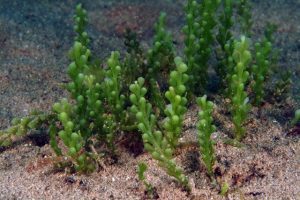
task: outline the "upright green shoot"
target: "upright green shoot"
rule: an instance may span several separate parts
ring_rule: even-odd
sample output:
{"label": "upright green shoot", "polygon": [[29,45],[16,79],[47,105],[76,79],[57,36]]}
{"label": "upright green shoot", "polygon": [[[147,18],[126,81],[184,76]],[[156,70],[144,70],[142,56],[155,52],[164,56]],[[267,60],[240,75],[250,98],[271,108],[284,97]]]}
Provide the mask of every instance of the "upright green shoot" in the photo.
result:
{"label": "upright green shoot", "polygon": [[165,110],[167,116],[164,121],[164,128],[165,132],[164,135],[157,125],[157,118],[153,113],[152,106],[145,98],[147,90],[144,86],[145,79],[139,78],[135,83],[130,86],[130,91],[133,93],[129,96],[132,103],[131,111],[136,117],[139,130],[141,131],[145,149],[149,152],[154,159],[158,161],[160,166],[171,176],[175,177],[186,189],[189,189],[188,179],[183,173],[182,169],[177,166],[173,160],[173,153],[178,142],[180,132],[182,127],[183,115],[186,110],[184,106],[186,104],[185,93],[185,87],[183,83],[187,81],[187,75],[185,74],[187,67],[181,60],[180,58],[176,58],[175,61],[177,67],[175,71],[171,72],[170,79],[170,86],[169,91],[166,92],[166,96],[170,103]]}
{"label": "upright green shoot", "polygon": [[213,166],[215,162],[214,148],[214,144],[211,138],[212,133],[216,130],[216,128],[213,124],[212,112],[213,110],[213,104],[211,101],[207,101],[207,96],[203,96],[203,97],[197,99],[197,103],[201,110],[199,111],[198,116],[199,120],[197,125],[199,142],[200,150],[202,159],[206,167],[208,174],[212,179],[213,177]]}
{"label": "upright green shoot", "polygon": [[246,70],[251,59],[251,54],[249,50],[249,46],[250,44],[249,39],[244,36],[242,36],[240,41],[235,41],[234,47],[233,58],[236,64],[231,80],[231,87],[230,85],[231,93],[231,110],[233,118],[235,138],[240,142],[245,136],[245,130],[243,124],[247,118],[247,114],[250,108],[249,99],[245,90],[245,86],[248,80],[249,76],[249,72]]}
{"label": "upright green shoot", "polygon": [[85,9],[83,9],[82,4],[78,4],[76,7],[75,13],[74,18],[73,16],[75,22],[74,29],[77,34],[75,38],[76,41],[80,42],[83,46],[87,46],[90,40],[86,31],[85,31],[88,20],[87,17],[87,13]]}
{"label": "upright green shoot", "polygon": [[174,62],[174,51],[172,35],[166,29],[166,13],[161,13],[158,21],[155,25],[155,34],[154,38],[153,47],[148,50],[147,57],[148,72],[145,76],[145,80],[149,86],[149,95],[153,104],[162,112],[164,108],[165,104],[164,100],[161,95],[162,91],[162,86],[167,83],[164,81],[167,80],[166,74],[167,76],[174,67],[175,67]]}
{"label": "upright green shoot", "polygon": [[251,0],[238,0],[237,2],[238,10],[237,12],[240,17],[239,19],[241,28],[241,32],[248,37],[250,37],[252,34],[252,23],[253,25],[252,16],[252,7],[250,1]]}
{"label": "upright green shoot", "polygon": [[[217,23],[216,23],[215,19],[216,13],[221,1],[219,0],[204,0],[199,4],[195,1],[188,1],[186,12],[187,18],[187,26],[184,27],[184,32],[186,35],[186,47],[185,52],[188,63],[188,73],[190,77],[189,82],[189,86],[192,93],[196,94],[203,93],[206,87],[208,80],[208,61],[210,57],[212,51],[211,46],[214,39],[213,34],[213,30]],[[195,40],[196,46],[190,43]],[[192,50],[195,46],[195,50]]]}
{"label": "upright green shoot", "polygon": [[215,70],[217,74],[220,79],[220,83],[222,86],[221,90],[225,91],[226,87],[228,87],[230,83],[230,79],[229,74],[232,74],[234,66],[232,57],[233,49],[233,39],[231,30],[233,25],[233,1],[231,0],[224,0],[223,2],[222,0],[223,6],[223,11],[219,17],[218,22],[219,20],[218,33],[216,39],[219,45],[219,47],[216,51],[216,55],[218,62],[217,66],[216,66]]}
{"label": "upright green shoot", "polygon": [[269,59],[271,51],[272,45],[267,39],[265,39],[261,42],[257,42],[255,45],[255,49],[256,51],[255,56],[256,64],[252,66],[253,81],[252,88],[255,94],[255,98],[254,103],[258,106],[262,101],[264,97],[264,93],[265,87],[264,89],[265,80],[268,75],[270,68],[270,63]]}

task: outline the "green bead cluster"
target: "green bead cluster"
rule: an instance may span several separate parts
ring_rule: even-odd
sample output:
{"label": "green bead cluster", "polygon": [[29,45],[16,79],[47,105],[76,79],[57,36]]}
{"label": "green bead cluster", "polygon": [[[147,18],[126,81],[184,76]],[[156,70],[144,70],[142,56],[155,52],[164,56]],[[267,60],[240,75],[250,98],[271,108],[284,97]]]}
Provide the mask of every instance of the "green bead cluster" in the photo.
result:
{"label": "green bead cluster", "polygon": [[86,72],[88,72],[89,65],[89,61],[91,54],[90,50],[85,46],[81,43],[77,41],[75,41],[73,46],[69,52],[69,56],[71,61],[73,61],[69,65],[67,71],[68,74],[71,79],[72,80],[68,83],[67,88],[71,94],[73,99],[74,98],[78,98],[76,97],[81,94],[85,89],[83,84]]}
{"label": "green bead cluster", "polygon": [[183,33],[185,34],[185,38],[184,42],[185,46],[184,50],[186,63],[189,69],[189,74],[192,79],[194,79],[192,74],[191,74],[195,69],[199,69],[199,63],[197,63],[195,58],[200,56],[198,40],[196,34],[196,30],[200,27],[199,23],[194,20],[197,19],[198,15],[198,8],[199,6],[196,0],[188,0],[186,6],[185,5],[186,20],[186,24],[183,28]]}
{"label": "green bead cluster", "polygon": [[[270,75],[272,75],[279,74],[279,78],[277,78],[275,85],[275,87],[273,87],[272,94],[274,98],[278,101],[282,101],[282,100],[286,99],[288,93],[291,88],[292,84],[292,73],[290,69],[285,68],[285,70],[281,70],[278,65],[279,54],[280,52],[277,48],[273,47],[270,53],[270,73],[266,78],[268,79]],[[271,23],[267,23],[266,29],[264,33],[264,36],[266,40],[272,43],[274,43],[274,33],[277,29],[277,25]]]}
{"label": "green bead cluster", "polygon": [[40,128],[43,124],[49,121],[53,121],[54,116],[49,114],[35,111],[33,111],[30,115],[22,118],[14,118],[11,123],[12,123],[11,127],[8,128],[4,130],[0,130],[0,146],[9,146],[13,142],[15,138],[24,136],[25,135],[31,130]]}
{"label": "green bead cluster", "polygon": [[[103,120],[102,115],[104,111],[101,94],[103,93],[101,89],[101,85],[102,84],[97,81],[95,76],[90,74],[86,74],[88,75],[85,75],[84,85],[86,86],[86,91],[81,96],[80,94],[77,98],[77,103],[79,104],[75,106],[76,112],[81,114],[86,117],[84,118],[80,118],[83,116],[78,115],[78,117],[81,117],[77,120],[80,122],[81,128],[88,128],[92,131],[91,132],[87,131],[84,131],[87,133],[82,135],[86,138],[90,137],[93,132],[101,132],[103,124]],[[82,100],[82,96],[87,99],[86,100],[86,104]],[[84,121],[80,120],[80,119],[85,119]],[[82,129],[83,131],[86,129]]]}
{"label": "green bead cluster", "polygon": [[261,42],[257,42],[255,45],[255,51],[256,51],[254,60],[255,59],[256,63],[252,68],[253,79],[252,90],[253,90],[255,94],[255,98],[254,102],[256,105],[260,105],[264,97],[264,90],[265,90],[264,86],[265,80],[269,73],[270,69],[270,62],[269,60],[272,47],[272,44],[266,38]]}
{"label": "green bead cluster", "polygon": [[67,88],[71,95],[73,101],[69,101],[65,99],[58,103],[54,104],[53,110],[62,126],[62,130],[54,125],[50,125],[50,143],[54,151],[59,155],[64,155],[59,147],[57,139],[57,135],[62,140],[68,151],[67,154],[75,166],[77,170],[85,172],[91,172],[95,167],[95,162],[96,158],[95,151],[91,152],[92,141],[90,136],[97,135],[100,142],[105,142],[114,154],[114,140],[116,132],[121,131],[123,124],[127,123],[127,119],[126,108],[124,107],[125,101],[125,97],[121,92],[123,88],[122,83],[122,68],[123,64],[120,61],[120,56],[119,52],[112,52],[110,57],[108,58],[105,70],[102,67],[95,65],[91,59],[91,53],[87,46],[88,40],[81,41],[84,30],[86,23],[86,13],[82,8],[80,4],[76,10],[75,25],[75,29],[78,35],[73,47],[69,53],[71,61],[67,71],[71,81],[67,84]]}
{"label": "green bead cluster", "polygon": [[247,35],[245,36],[250,37],[252,33],[252,23],[253,25],[252,16],[252,7],[250,1],[251,0],[239,0],[237,1],[237,5],[238,9],[237,12],[240,17],[239,21],[240,21],[241,30],[242,34]]}
{"label": "green bead cluster", "polygon": [[139,180],[144,182],[145,183],[146,183],[145,185],[149,185],[147,184],[146,180],[144,173],[146,172],[148,168],[146,164],[143,162],[142,162],[138,164],[137,172]]}
{"label": "green bead cluster", "polygon": [[120,53],[116,51],[111,53],[111,55],[107,61],[107,70],[105,71],[104,88],[106,109],[105,112],[106,112],[103,116],[104,123],[103,126],[103,130],[106,136],[106,140],[111,150],[114,151],[114,140],[116,131],[120,130],[122,125],[126,124],[126,110],[124,106],[125,102],[125,95],[121,94],[122,86],[122,65],[120,62]]}
{"label": "green bead cluster", "polygon": [[[76,129],[76,124],[77,122],[72,119],[74,110],[74,106],[69,103],[67,99],[62,99],[61,102],[53,104],[53,109],[56,114],[57,113],[59,120],[64,128],[58,132],[59,139],[60,138],[68,149],[67,153],[72,160],[75,165],[75,169],[79,171],[87,172],[92,172],[94,169],[94,165],[93,161],[89,155],[89,154],[84,151],[85,140],[82,136],[81,131]],[[57,152],[61,155],[61,150],[57,149],[58,147],[55,141],[55,139],[52,134],[50,143],[53,148]]]}
{"label": "green bead cluster", "polygon": [[223,12],[219,17],[218,22],[219,20],[218,33],[216,39],[219,45],[219,49],[218,47],[216,51],[216,55],[218,62],[218,63],[215,68],[215,70],[219,78],[220,78],[220,82],[223,86],[222,90],[225,90],[227,86],[228,87],[230,82],[230,78],[229,74],[232,74],[234,66],[232,57],[233,49],[233,38],[231,30],[233,26],[233,1],[231,0],[224,0],[226,1],[222,1],[223,5]]}
{"label": "green bead cluster", "polygon": [[107,100],[107,102],[110,108],[110,112],[114,114],[118,122],[119,121],[126,116],[124,114],[124,106],[125,96],[121,94],[121,81],[122,75],[121,70],[122,72],[121,64],[119,60],[120,56],[119,52],[115,51],[116,52],[112,52],[110,57],[107,62],[108,68],[106,72],[105,79],[105,89]]}
{"label": "green bead cluster", "polygon": [[126,29],[124,36],[125,39],[124,44],[126,47],[126,52],[130,54],[130,53],[141,54],[143,53],[141,48],[140,43],[138,40],[138,38],[137,33],[133,31],[130,29]]}
{"label": "green bead cluster", "polygon": [[174,59],[174,53],[173,40],[171,34],[167,31],[165,27],[166,25],[166,13],[161,13],[159,17],[158,22],[154,25],[155,29],[155,32],[153,46],[150,50],[149,48],[148,52],[147,63],[149,67],[148,70],[149,76],[155,80],[157,80],[158,79],[161,72],[169,73],[172,68],[173,68],[174,64],[172,64]]}
{"label": "green bead cluster", "polygon": [[291,78],[292,76],[292,72],[289,70],[282,72],[279,79],[276,83],[274,89],[273,96],[279,101],[285,99],[288,93],[291,88],[292,84],[293,83]]}
{"label": "green bead cluster", "polygon": [[68,68],[68,74],[71,79],[67,86],[67,87],[76,103],[75,108],[76,115],[75,117],[79,126],[79,130],[83,130],[81,134],[86,139],[91,136],[92,132],[90,128],[92,123],[95,130],[100,131],[103,125],[101,117],[101,113],[103,113],[102,103],[101,96],[101,84],[97,81],[95,76],[89,72],[90,66],[89,60],[90,56],[90,50],[83,46],[80,42],[76,41],[73,47],[70,52],[70,57],[72,61]]}
{"label": "green bead cluster", "polygon": [[67,88],[71,94],[71,96],[75,101],[74,110],[74,114],[73,119],[76,119],[77,128],[84,139],[88,139],[94,132],[102,132],[103,122],[102,114],[104,112],[102,103],[103,101],[103,94],[101,82],[98,77],[94,76],[97,74],[102,74],[103,72],[100,67],[96,68],[92,66],[91,61],[91,51],[87,47],[88,41],[88,37],[85,29],[87,22],[87,16],[86,11],[82,7],[80,3],[76,8],[76,13],[74,18],[75,22],[74,28],[77,34],[77,36],[73,47],[69,53],[70,60],[72,61],[67,70],[68,74],[71,79],[67,86]]}
{"label": "green bead cluster", "polygon": [[247,114],[250,108],[249,99],[245,90],[245,86],[248,80],[249,76],[249,72],[246,70],[251,60],[251,54],[249,50],[249,46],[250,44],[249,39],[244,36],[242,36],[240,41],[235,41],[234,47],[233,58],[236,64],[231,80],[231,87],[230,85],[231,91],[231,110],[233,118],[235,137],[238,141],[244,138],[245,134],[245,130],[243,124],[247,117]]}
{"label": "green bead cluster", "polygon": [[[68,154],[75,166],[76,170],[88,173],[92,172],[95,168],[95,165],[93,155],[86,150],[86,144],[93,133],[103,133],[104,118],[103,119],[102,90],[101,84],[91,72],[90,56],[91,54],[88,48],[78,41],[75,41],[74,45],[69,54],[72,61],[67,70],[69,76],[71,80],[68,84],[67,88],[71,94],[71,97],[75,100],[73,104],[69,103],[67,99],[63,99],[61,102],[53,104],[53,109],[62,125],[63,129],[58,132],[58,135],[68,149]],[[62,155],[62,152],[58,146],[55,132],[59,130],[54,126],[50,126],[50,143],[53,149],[58,155]]]}
{"label": "green bead cluster", "polygon": [[198,114],[198,116],[199,120],[197,125],[199,141],[200,150],[202,158],[203,161],[206,167],[208,173],[211,178],[213,175],[213,166],[215,162],[214,148],[214,144],[212,140],[211,141],[211,136],[214,131],[216,131],[216,127],[213,124],[212,111],[213,113],[213,104],[211,101],[207,101],[207,97],[206,95],[202,97],[197,99],[197,103],[198,105],[201,109]]}
{"label": "green bead cluster", "polygon": [[267,71],[269,71],[266,77],[266,81],[267,80],[269,79],[271,75],[273,75],[278,68],[278,63],[279,55],[280,51],[274,46],[273,45],[275,41],[274,37],[274,33],[276,32],[278,28],[276,24],[271,23],[267,23],[264,32],[263,41],[266,41],[271,43],[272,47],[270,51],[269,59],[270,65],[270,69]]}
{"label": "green bead cluster", "polygon": [[132,103],[131,111],[136,117],[139,129],[142,133],[143,143],[144,141],[144,147],[159,164],[169,175],[174,177],[187,189],[189,189],[188,179],[183,173],[182,169],[177,166],[173,160],[173,153],[180,133],[183,119],[183,115],[186,109],[184,106],[186,104],[186,100],[184,96],[180,96],[185,93],[185,86],[182,84],[187,81],[187,77],[184,73],[187,69],[186,65],[182,63],[181,58],[176,58],[175,62],[177,66],[177,70],[172,72],[170,76],[170,87],[168,92],[166,92],[166,96],[170,103],[165,110],[167,116],[164,121],[165,121],[163,126],[166,132],[164,135],[158,126],[157,128],[157,117],[153,114],[151,105],[145,98],[147,90],[144,86],[145,79],[139,78],[135,83],[130,86],[130,91],[133,93],[129,96]]}
{"label": "green bead cluster", "polygon": [[[137,34],[129,29],[127,29],[124,35],[125,39],[124,43],[126,47],[126,55],[124,60],[123,69],[123,78],[122,76],[123,81],[122,81],[124,86],[128,86],[133,82],[140,76],[143,74],[147,74],[148,71],[145,60],[146,60],[144,52],[142,49],[138,40]],[[125,88],[127,95],[127,91],[129,94],[129,89]]]}
{"label": "green bead cluster", "polygon": [[162,90],[162,86],[166,84],[165,80],[168,78],[163,75],[168,75],[170,71],[174,68],[174,53],[173,40],[171,34],[165,29],[166,23],[166,13],[161,13],[158,21],[155,25],[155,32],[153,46],[152,48],[148,50],[147,55],[147,60],[148,72],[146,76],[146,82],[149,86],[149,94],[151,102],[159,109],[159,112],[163,112],[164,106],[165,108],[165,103],[163,99],[161,94]]}
{"label": "green bead cluster", "polygon": [[164,121],[163,126],[165,130],[165,136],[172,148],[174,148],[177,146],[179,137],[180,137],[183,123],[184,115],[187,109],[186,107],[187,101],[185,96],[186,92],[186,87],[185,85],[188,80],[188,75],[186,74],[187,68],[186,64],[183,63],[181,59],[179,57],[175,58],[176,70],[171,72],[170,75],[169,86],[169,90],[165,94],[165,96],[169,102],[164,111],[166,117]]}
{"label": "green bead cluster", "polygon": [[274,43],[274,32],[277,31],[278,28],[276,24],[271,23],[267,23],[264,33],[264,38],[265,36],[266,40],[272,43]]}
{"label": "green bead cluster", "polygon": [[[231,30],[233,26],[233,17],[235,13],[233,0],[224,0],[221,14],[216,23],[217,12],[221,0],[188,0],[185,8],[186,16],[186,25],[183,29],[185,36],[185,58],[187,65],[179,58],[175,58],[175,52],[171,35],[166,29],[166,14],[162,12],[155,26],[155,35],[153,47],[146,54],[140,46],[136,35],[128,30],[125,43],[127,50],[125,60],[121,60],[120,53],[116,51],[112,52],[106,63],[102,66],[91,57],[91,52],[88,48],[89,38],[85,30],[87,22],[87,14],[80,4],[76,7],[75,24],[74,28],[77,34],[74,45],[69,53],[71,62],[67,70],[70,80],[66,87],[70,93],[71,99],[64,99],[53,105],[52,113],[34,113],[21,119],[13,120],[13,126],[4,131],[0,131],[0,146],[9,145],[15,136],[23,136],[31,129],[40,128],[43,124],[49,126],[50,144],[55,153],[59,156],[65,155],[72,163],[77,171],[89,173],[95,170],[98,153],[94,145],[106,144],[111,152],[115,152],[115,137],[118,132],[140,129],[145,149],[168,174],[173,177],[188,190],[190,190],[189,182],[183,171],[174,161],[174,155],[182,131],[184,116],[187,110],[187,92],[202,93],[208,80],[208,63],[212,50],[211,46],[215,38],[220,48],[216,51],[218,64],[216,71],[228,91],[231,102],[231,112],[233,120],[235,136],[234,140],[228,139],[232,144],[241,146],[240,142],[245,136],[245,130],[243,126],[250,108],[248,95],[246,91],[249,78],[252,77],[252,89],[255,93],[255,101],[258,105],[263,100],[264,83],[268,77],[272,62],[271,55],[272,31],[267,29],[264,39],[255,45],[255,64],[252,69],[250,77],[248,70],[251,59],[249,40],[243,35],[240,41],[234,41]],[[197,124],[200,150],[203,162],[207,169],[208,175],[213,178],[213,169],[216,159],[214,153],[214,143],[210,136],[217,129],[213,124],[213,105],[205,95],[197,100],[197,104],[201,109],[198,114],[199,120]],[[247,36],[251,34],[251,22],[250,3],[246,0],[239,0],[238,13],[241,17],[241,27]],[[154,189],[146,180],[144,174],[148,167],[144,164],[139,164],[138,169],[139,180],[143,181],[148,191]],[[300,120],[300,110],[296,110],[293,126]],[[225,181],[220,193],[225,195],[228,191],[228,186]],[[128,114],[128,110],[125,95],[130,95],[131,106]],[[216,37],[214,37],[214,28],[219,25]],[[290,73],[282,86],[290,80]],[[146,78],[137,78],[141,76]]]}
{"label": "green bead cluster", "polygon": [[275,43],[274,37],[274,33],[277,29],[277,25],[271,23],[267,23],[266,27],[264,31],[264,35],[262,41],[263,44],[270,43],[272,47],[271,47],[268,58],[269,64],[269,68],[265,76],[265,82],[269,80],[271,78],[270,76],[275,74],[278,69],[279,50],[275,47],[273,45],[274,41]]}
{"label": "green bead cluster", "polygon": [[218,33],[216,37],[217,40],[222,50],[225,50],[225,47],[229,40],[230,41],[232,38],[232,32],[230,31],[234,24],[233,19],[233,1],[231,0],[224,0],[223,2],[222,0],[223,12],[219,17],[218,20],[220,24],[219,23],[218,29]]}
{"label": "green bead cluster", "polygon": [[[210,57],[212,51],[211,46],[214,40],[213,34],[213,30],[216,25],[215,17],[216,13],[221,1],[219,0],[204,0],[200,3],[197,3],[197,1],[188,1],[186,8],[187,24],[184,28],[184,32],[186,36],[185,42],[186,46],[185,51],[186,59],[188,63],[190,82],[189,84],[191,91],[195,94],[203,92],[207,84],[208,80],[208,61]],[[193,46],[192,42],[196,43]]]}
{"label": "green bead cluster", "polygon": [[87,46],[90,40],[88,36],[87,32],[85,32],[85,29],[88,21],[87,17],[87,13],[85,9],[83,9],[82,4],[78,4],[76,7],[76,9],[75,14],[73,18],[74,18],[75,25],[74,26],[74,30],[77,34],[77,36],[75,38],[76,41],[80,42],[83,46]]}
{"label": "green bead cluster", "polygon": [[147,181],[145,176],[145,172],[146,172],[148,168],[146,164],[144,162],[140,162],[138,165],[137,169],[138,179],[145,185],[146,189],[148,195],[153,196],[154,191],[154,187],[148,182]]}

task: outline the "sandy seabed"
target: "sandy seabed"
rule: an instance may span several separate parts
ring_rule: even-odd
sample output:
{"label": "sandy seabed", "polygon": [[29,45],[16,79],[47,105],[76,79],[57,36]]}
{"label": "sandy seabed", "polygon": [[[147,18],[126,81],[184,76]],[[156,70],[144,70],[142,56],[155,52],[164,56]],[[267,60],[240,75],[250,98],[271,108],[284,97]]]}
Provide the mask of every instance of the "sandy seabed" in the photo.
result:
{"label": "sandy seabed", "polygon": [[[180,148],[175,159],[182,167],[189,178],[192,186],[192,191],[189,195],[171,178],[162,171],[147,153],[133,153],[133,147],[120,142],[117,146],[118,161],[114,162],[103,160],[103,169],[88,176],[68,173],[56,170],[53,165],[56,159],[48,144],[41,146],[35,137],[29,137],[19,141],[7,149],[0,149],[0,199],[139,199],[145,199],[144,186],[137,180],[136,167],[138,162],[143,161],[148,164],[147,179],[156,189],[159,199],[214,199],[246,199],[295,200],[300,199],[300,147],[299,132],[287,134],[290,130],[287,125],[291,118],[295,107],[299,107],[300,87],[299,79],[300,65],[300,2],[296,0],[253,1],[254,34],[261,35],[266,21],[278,24],[278,30],[275,35],[275,46],[281,50],[280,66],[282,70],[292,69],[294,84],[290,96],[286,101],[272,104],[267,103],[259,110],[252,108],[247,126],[247,136],[243,142],[245,146],[241,148],[234,147],[217,140],[216,149],[217,163],[215,169],[218,182],[226,182],[231,186],[227,197],[221,197],[216,189],[212,187],[201,163],[198,151],[195,126],[197,110],[196,106],[191,106],[186,116],[182,140],[189,141],[190,145]],[[54,102],[67,95],[60,84],[67,81],[65,70],[68,64],[67,53],[73,42],[72,17],[76,1],[16,1],[0,0],[0,128],[6,128],[13,116],[24,116],[34,109],[49,110]],[[85,4],[89,17],[88,31],[92,39],[91,48],[95,55],[102,58],[108,55],[111,50],[124,50],[122,33],[127,26],[136,31],[144,42],[143,46],[147,47],[151,41],[153,24],[160,11],[164,10],[168,15],[168,25],[180,47],[183,37],[180,31],[183,22],[182,1],[95,1],[87,0]],[[218,123],[218,131],[215,136],[225,136],[232,125],[224,110],[223,100],[216,96],[216,104],[215,119]]]}

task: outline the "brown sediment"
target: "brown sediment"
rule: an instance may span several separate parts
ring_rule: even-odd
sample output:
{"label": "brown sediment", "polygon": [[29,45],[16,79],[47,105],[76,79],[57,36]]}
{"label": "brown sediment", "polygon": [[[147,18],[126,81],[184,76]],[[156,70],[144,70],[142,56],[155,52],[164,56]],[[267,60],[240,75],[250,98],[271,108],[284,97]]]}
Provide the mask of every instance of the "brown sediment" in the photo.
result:
{"label": "brown sediment", "polygon": [[[0,199],[146,199],[144,185],[139,182],[136,173],[137,162],[144,161],[150,167],[146,173],[147,181],[154,186],[160,199],[225,199],[211,183],[200,160],[200,156],[198,152],[196,131],[197,107],[192,104],[186,116],[182,141],[190,144],[178,149],[176,159],[189,178],[192,186],[192,192],[189,196],[176,182],[166,174],[148,154],[142,151],[140,138],[134,143],[123,137],[119,140],[116,153],[119,158],[114,162],[104,162],[104,168],[90,175],[71,174],[54,166],[61,158],[57,159],[48,144],[40,147],[30,139],[21,141],[12,147],[0,151]],[[50,110],[52,103],[67,95],[60,84],[67,81],[65,70],[68,64],[67,53],[73,39],[71,18],[75,4],[72,0],[59,3],[38,4],[38,9],[34,10],[15,4],[0,5],[25,11],[24,19],[14,15],[8,20],[3,13],[0,18],[0,128],[6,127],[13,116],[25,116],[31,109]],[[240,148],[227,145],[217,138],[232,135],[230,115],[226,112],[226,105],[220,97],[215,96],[216,108],[214,115],[218,128],[216,135],[216,158],[215,173],[217,181],[221,184],[227,182],[230,187],[227,199],[300,199],[300,143],[298,129],[291,130],[286,127],[296,103],[299,107],[300,102],[291,100],[277,104],[266,103],[261,110],[252,108],[247,125],[247,136],[243,142],[244,146]],[[180,1],[173,1],[172,6],[163,1],[137,3],[124,2],[108,4],[109,1],[92,2],[93,6],[88,5],[92,40],[91,44],[97,58],[107,55],[109,51],[124,48],[121,36],[125,28],[129,27],[136,31],[146,39],[146,43],[150,43],[154,23],[161,9],[167,12],[170,29],[175,35],[174,41],[182,41],[181,27],[182,18]],[[282,49],[281,67],[289,66],[295,73],[292,97],[299,99],[300,90],[299,71],[300,56],[299,52],[300,16],[295,7],[300,7],[296,0],[287,1],[268,1],[254,2],[253,14],[255,35],[261,33],[267,20],[279,25],[274,46]],[[46,12],[50,6],[53,14]],[[133,132],[129,137],[140,134]],[[115,32],[118,37],[114,37]]]}

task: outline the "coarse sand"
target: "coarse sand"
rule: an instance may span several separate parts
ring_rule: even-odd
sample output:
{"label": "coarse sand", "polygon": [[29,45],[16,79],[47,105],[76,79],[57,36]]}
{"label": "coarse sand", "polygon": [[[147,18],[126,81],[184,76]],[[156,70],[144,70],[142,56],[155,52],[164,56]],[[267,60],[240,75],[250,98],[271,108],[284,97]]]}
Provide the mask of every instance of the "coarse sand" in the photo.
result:
{"label": "coarse sand", "polygon": [[[222,199],[245,200],[300,200],[300,128],[291,128],[288,124],[292,117],[294,110],[300,106],[300,2],[296,0],[266,0],[264,1],[253,1],[253,30],[256,39],[261,35],[267,21],[278,24],[274,46],[279,49],[281,54],[279,64],[282,71],[289,69],[293,72],[293,84],[291,92],[287,99],[279,102],[266,102],[261,109],[252,108],[247,123],[247,136],[243,142],[243,146],[239,148],[224,144],[222,139],[228,135],[232,126],[229,116],[226,112],[226,102],[221,97],[211,94],[215,100],[214,118],[218,128],[214,136],[217,162],[214,168],[218,183],[227,183],[230,189],[227,197],[220,196],[218,188],[213,187],[200,160],[196,134],[197,109],[196,105],[191,105],[185,117],[183,136],[181,140],[182,144],[176,153],[176,161],[184,170],[192,186],[191,195],[183,191],[176,181],[167,175],[147,153],[143,152],[139,143],[139,133],[129,133],[137,138],[136,144],[131,144],[124,135],[117,141],[117,159],[103,159],[103,168],[89,175],[83,175],[60,170],[53,164],[58,161],[49,145],[43,143],[47,135],[45,131],[32,132],[30,136],[17,140],[10,148],[0,148],[0,200],[21,199],[55,200],[62,199],[93,199],[97,200],[116,199],[132,200],[149,198],[142,183],[137,179],[136,168],[138,163],[144,161],[149,167],[146,173],[147,181],[156,188],[156,198],[178,200],[192,199],[203,200],[209,199],[216,200]],[[72,17],[75,5],[80,1],[68,0],[64,1],[0,0],[0,128],[6,128],[14,116],[26,116],[33,109],[48,111],[54,102],[68,95],[63,89],[62,84],[68,81],[65,71],[69,61],[67,55],[73,41]],[[182,46],[183,36],[180,30],[184,21],[184,15],[182,9],[183,1],[178,0],[124,1],[100,1],[85,0],[84,5],[88,12],[89,21],[88,30],[91,37],[91,48],[94,54],[103,59],[113,50],[124,52],[123,33],[127,26],[136,31],[143,42],[143,47],[148,48],[153,34],[153,25],[160,11],[165,11],[168,15],[168,26],[174,35],[179,50]]]}

